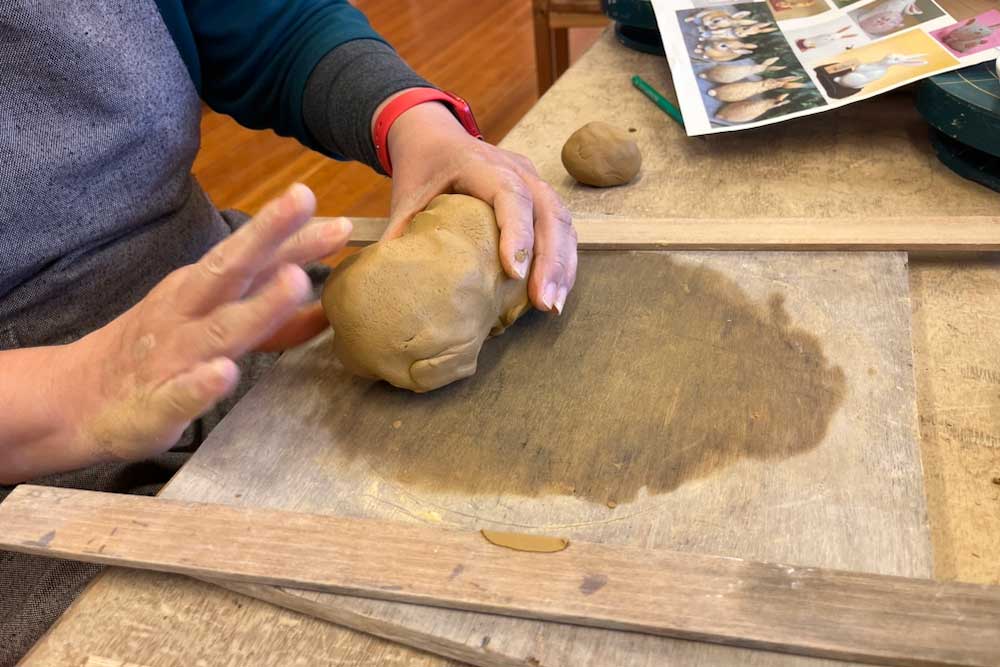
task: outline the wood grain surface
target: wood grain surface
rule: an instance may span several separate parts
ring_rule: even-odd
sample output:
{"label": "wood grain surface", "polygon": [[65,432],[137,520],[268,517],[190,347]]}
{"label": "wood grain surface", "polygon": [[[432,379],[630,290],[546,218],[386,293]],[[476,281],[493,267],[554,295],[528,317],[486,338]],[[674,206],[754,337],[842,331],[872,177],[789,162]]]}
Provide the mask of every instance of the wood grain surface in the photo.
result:
{"label": "wood grain surface", "polygon": [[1000,262],[991,256],[959,263],[942,260],[919,262],[912,266],[910,276],[914,313],[914,339],[923,461],[929,499],[929,515],[935,547],[935,574],[942,578],[1000,584],[1000,365],[997,361],[1000,348]]}
{"label": "wood grain surface", "polygon": [[[938,161],[927,139],[928,127],[916,112],[910,95],[900,93],[812,118],[721,138],[689,139],[667,116],[631,88],[630,76],[637,73],[673,100],[669,71],[657,59],[632,53],[605,39],[559,82],[505,140],[505,147],[528,154],[577,216],[710,217],[746,216],[747,224],[772,216],[832,218],[882,216],[994,216],[1000,208],[1000,195],[956,175]],[[995,314],[1000,311],[1000,288],[994,259],[911,259],[909,269],[914,305],[914,353],[921,418],[921,440],[937,576],[986,583],[1000,583],[1000,486],[991,482],[1000,475],[1000,433],[1000,396],[988,373],[970,369],[995,369],[1000,336]],[[563,169],[558,155],[563,141],[575,128],[594,119],[632,128],[645,158],[640,181],[626,189],[600,190],[577,184]],[[997,6],[995,0],[950,0],[940,3],[957,18],[967,18]]]}
{"label": "wood grain surface", "polygon": [[57,630],[45,637],[21,664],[75,667],[174,667],[179,665],[218,667],[358,667],[376,664],[383,667],[460,667],[463,663],[454,662],[370,635],[350,630],[305,613],[298,613],[183,576],[111,567],[94,581],[74,605],[72,613],[63,617]]}
{"label": "wood grain surface", "polygon": [[[689,479],[674,491],[610,507],[557,494],[524,498],[486,493],[457,502],[455,493],[434,497],[382,475],[357,457],[342,471],[329,468],[342,445],[327,432],[301,442],[265,436],[273,424],[333,412],[348,420],[355,407],[324,394],[305,405],[278,405],[271,392],[297,390],[330,370],[310,362],[311,349],[291,354],[227,431],[216,434],[165,492],[170,497],[420,521],[456,526],[489,524],[499,529],[552,531],[601,542],[719,553],[757,559],[892,574],[926,576],[931,568],[919,463],[912,444],[912,391],[903,262],[900,257],[771,255],[755,258],[737,253],[709,264],[737,284],[756,309],[766,310],[770,292],[782,292],[790,322],[820,340],[827,360],[843,369],[849,388],[824,441],[810,452],[775,462],[744,460],[704,478]],[[688,139],[654,106],[630,87],[630,76],[638,73],[663,92],[672,90],[663,59],[627,52],[607,36],[559,81],[503,144],[531,157],[577,214],[670,217],[795,217],[996,215],[997,195],[962,180],[937,163],[926,142],[926,130],[906,96],[894,96],[778,126],[701,141]],[[211,612],[229,609],[234,598],[224,591],[179,585],[174,577],[114,573],[102,578],[35,649],[25,665],[79,665],[88,654],[140,664],[233,663],[231,641],[239,641],[240,665],[292,664],[291,658],[323,664],[444,664],[328,624],[301,621],[301,616],[246,599],[242,615]],[[545,624],[532,624],[527,634],[516,619],[400,605],[263,588],[243,591],[330,619],[482,665],[736,665],[817,665],[823,661],[635,635],[622,642],[618,632],[580,628],[555,636]],[[557,155],[565,136],[589,120],[606,120],[633,129],[645,157],[643,176],[630,188],[602,191],[575,185],[563,170]],[[958,279],[943,283],[933,311],[943,327],[930,353],[948,351],[947,323],[978,337],[977,355],[1000,347],[996,332],[968,310],[952,321],[946,302],[983,299],[984,315],[998,293]],[[969,481],[957,502],[941,505],[953,527],[964,519],[954,508],[991,512],[997,501]],[[944,440],[938,452],[951,480],[964,478],[964,450]],[[562,386],[586,385],[600,398],[609,394],[602,376],[590,382],[558,372]],[[980,570],[972,570],[973,555],[964,555],[962,575],[984,575],[997,556],[984,551]],[[563,403],[532,427],[552,434],[551,419],[574,406]],[[267,632],[267,628],[291,619],[301,622],[294,633]],[[613,302],[599,321],[625,317]],[[987,542],[986,535],[962,548],[974,552]],[[604,276],[594,276],[589,288],[600,293]],[[931,401],[945,408],[954,403],[942,394]],[[947,555],[954,545],[946,539],[936,546]],[[359,488],[352,479],[367,475],[368,484]],[[507,423],[522,424],[522,415],[510,414]],[[472,428],[466,440],[479,444],[478,433]],[[629,395],[640,407],[652,401]],[[465,411],[471,424],[481,413]],[[594,472],[613,480],[611,469]],[[158,600],[172,611],[165,619]]]}
{"label": "wood grain surface", "polygon": [[24,485],[20,486],[0,506],[0,546],[23,553],[256,584],[275,585],[673,637],[871,663],[923,667],[944,665],[990,667],[1000,663],[1000,587],[843,572],[698,554],[574,542],[555,552],[532,553],[499,546],[479,532],[446,530],[409,523],[339,517]]}
{"label": "wood grain surface", "polygon": [[[827,251],[979,252],[1000,250],[1000,216],[876,218],[789,218],[757,219],[751,224],[740,218],[716,219],[699,218],[677,219],[574,216],[580,250],[639,250],[662,249],[685,250],[782,250]],[[350,241],[353,246],[368,245],[379,240],[387,224],[385,218],[351,218],[354,228]]]}

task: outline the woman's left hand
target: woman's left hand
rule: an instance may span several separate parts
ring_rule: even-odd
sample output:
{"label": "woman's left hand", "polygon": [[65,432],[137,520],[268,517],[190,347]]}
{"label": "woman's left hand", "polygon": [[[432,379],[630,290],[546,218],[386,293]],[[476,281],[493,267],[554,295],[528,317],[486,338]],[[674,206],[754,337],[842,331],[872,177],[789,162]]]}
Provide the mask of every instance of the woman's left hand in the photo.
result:
{"label": "woman's left hand", "polygon": [[528,277],[528,295],[537,309],[561,313],[567,297],[575,282],[577,263],[577,237],[568,211],[555,191],[540,178],[534,166],[526,157],[503,150],[470,136],[446,107],[439,103],[424,103],[410,109],[398,117],[391,127],[387,142],[393,170],[393,185],[390,221],[385,237],[399,236],[407,224],[439,193],[457,193],[477,197],[493,206],[501,233],[500,246],[501,263],[509,276],[516,278]]}

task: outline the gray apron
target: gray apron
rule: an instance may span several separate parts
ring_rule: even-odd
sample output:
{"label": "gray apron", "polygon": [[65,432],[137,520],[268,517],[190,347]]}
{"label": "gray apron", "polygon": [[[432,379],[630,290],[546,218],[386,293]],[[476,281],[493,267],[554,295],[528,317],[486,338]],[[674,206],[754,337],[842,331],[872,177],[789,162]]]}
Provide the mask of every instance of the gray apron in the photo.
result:
{"label": "gray apron", "polygon": [[[199,144],[200,99],[153,0],[0,0],[0,349],[66,343],[100,327],[134,304],[171,270],[196,260],[245,218],[218,213],[190,173]],[[0,552],[0,667],[12,666],[52,623],[99,568]],[[106,465],[38,481],[42,483],[121,492],[155,493],[230,406],[231,400],[188,430],[176,450],[143,463]],[[262,355],[244,360],[242,392],[273,360]],[[0,486],[0,501],[11,490]]]}

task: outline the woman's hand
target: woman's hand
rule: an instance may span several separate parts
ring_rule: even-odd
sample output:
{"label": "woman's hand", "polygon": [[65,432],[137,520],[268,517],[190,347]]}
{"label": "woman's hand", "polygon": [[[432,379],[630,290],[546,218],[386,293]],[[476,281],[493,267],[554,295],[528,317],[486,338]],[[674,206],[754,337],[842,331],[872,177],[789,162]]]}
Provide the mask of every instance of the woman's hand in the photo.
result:
{"label": "woman's hand", "polygon": [[530,274],[528,286],[529,297],[540,310],[561,312],[575,281],[577,264],[576,235],[569,213],[554,190],[540,178],[532,163],[523,156],[502,150],[470,136],[446,107],[438,103],[425,103],[414,107],[399,116],[390,129],[388,145],[393,171],[393,187],[390,222],[385,237],[399,236],[416,213],[422,210],[434,196],[444,193],[469,194],[494,206],[501,233],[500,243],[501,263],[509,276],[520,278]]}
{"label": "woman's hand", "polygon": [[[176,270],[164,278],[144,299],[109,324],[70,345],[59,348],[32,348],[1,353],[26,369],[58,363],[57,390],[49,409],[24,408],[23,415],[36,414],[41,424],[12,424],[8,433],[19,433],[22,438],[8,442],[0,436],[0,478],[27,479],[53,472],[84,467],[105,460],[137,460],[169,449],[189,424],[233,390],[239,378],[236,360],[276,334],[295,343],[315,332],[315,322],[295,315],[310,293],[309,279],[299,266],[331,254],[344,246],[352,228],[345,219],[307,225],[316,205],[312,192],[296,184],[230,237],[215,246],[199,262]],[[298,332],[280,331],[288,321],[306,322]],[[30,388],[32,378],[23,378]]]}

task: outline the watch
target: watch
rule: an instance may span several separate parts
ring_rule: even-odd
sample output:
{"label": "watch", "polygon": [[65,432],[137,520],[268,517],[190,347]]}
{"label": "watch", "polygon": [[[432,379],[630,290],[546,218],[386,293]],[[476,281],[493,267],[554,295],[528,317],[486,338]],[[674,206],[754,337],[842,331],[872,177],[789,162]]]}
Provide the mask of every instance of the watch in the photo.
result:
{"label": "watch", "polygon": [[428,102],[441,102],[449,108],[467,132],[478,139],[483,138],[470,106],[466,101],[454,94],[431,88],[416,88],[397,96],[384,107],[376,119],[373,131],[373,142],[379,163],[387,175],[392,175],[392,168],[388,148],[388,135],[394,121],[406,111],[420,104]]}

